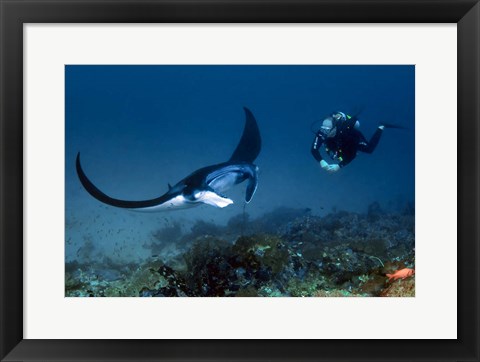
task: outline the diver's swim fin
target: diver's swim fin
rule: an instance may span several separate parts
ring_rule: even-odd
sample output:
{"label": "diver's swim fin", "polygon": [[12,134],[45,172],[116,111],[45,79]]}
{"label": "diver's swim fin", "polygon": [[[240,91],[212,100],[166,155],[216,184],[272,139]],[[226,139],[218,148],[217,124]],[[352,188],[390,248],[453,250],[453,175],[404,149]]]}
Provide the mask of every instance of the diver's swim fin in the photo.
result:
{"label": "diver's swim fin", "polygon": [[409,130],[409,128],[396,124],[388,123],[381,123],[381,125],[382,125],[386,128],[394,129],[398,129]]}

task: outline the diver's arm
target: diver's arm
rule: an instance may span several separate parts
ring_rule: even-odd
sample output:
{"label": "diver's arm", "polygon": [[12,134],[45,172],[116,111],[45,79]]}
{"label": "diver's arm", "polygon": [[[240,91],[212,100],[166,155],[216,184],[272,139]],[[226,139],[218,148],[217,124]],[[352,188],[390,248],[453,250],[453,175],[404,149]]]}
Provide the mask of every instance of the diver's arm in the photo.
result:
{"label": "diver's arm", "polygon": [[340,166],[336,164],[328,164],[322,157],[320,152],[320,148],[323,143],[325,139],[323,135],[319,132],[316,136],[314,140],[311,148],[311,152],[316,161],[320,163],[321,168],[328,172],[335,172],[339,170]]}
{"label": "diver's arm", "polygon": [[311,147],[311,152],[313,156],[317,162],[321,162],[323,159],[320,153],[320,148],[324,141],[324,136],[319,132],[318,132],[314,139],[314,140]]}
{"label": "diver's arm", "polygon": [[375,132],[369,142],[366,141],[364,136],[362,134],[360,140],[358,144],[358,150],[369,154],[373,152],[377,146],[383,132],[384,126],[380,125]]}

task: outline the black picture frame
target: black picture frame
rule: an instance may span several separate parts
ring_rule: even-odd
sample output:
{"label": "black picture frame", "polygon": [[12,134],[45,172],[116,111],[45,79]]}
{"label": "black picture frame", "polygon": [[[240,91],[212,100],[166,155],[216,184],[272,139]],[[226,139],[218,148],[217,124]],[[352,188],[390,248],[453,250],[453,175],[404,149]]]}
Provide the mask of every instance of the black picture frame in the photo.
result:
{"label": "black picture frame", "polygon": [[[360,0],[268,0],[252,1],[230,0],[129,0],[123,1],[91,0],[0,0],[1,29],[0,168],[0,271],[0,358],[4,361],[156,360],[161,361],[325,361],[330,360],[441,361],[479,361],[479,236],[478,232],[479,208],[479,106],[480,6],[477,0],[386,0],[382,1]],[[221,22],[227,23],[457,23],[458,34],[458,264],[458,338],[454,340],[163,340],[23,340],[23,93],[23,24],[28,23],[189,23]]]}

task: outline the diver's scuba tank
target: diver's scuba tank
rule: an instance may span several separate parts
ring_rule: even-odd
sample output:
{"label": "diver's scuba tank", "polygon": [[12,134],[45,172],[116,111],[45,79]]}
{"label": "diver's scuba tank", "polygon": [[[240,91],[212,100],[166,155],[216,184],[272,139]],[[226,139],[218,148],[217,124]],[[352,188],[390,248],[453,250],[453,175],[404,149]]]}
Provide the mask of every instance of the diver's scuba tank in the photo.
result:
{"label": "diver's scuba tank", "polygon": [[359,126],[358,117],[349,115],[342,112],[334,112],[332,115],[332,119],[336,120],[335,121],[335,125],[333,126],[337,128],[337,133],[342,133],[351,129],[360,127]]}

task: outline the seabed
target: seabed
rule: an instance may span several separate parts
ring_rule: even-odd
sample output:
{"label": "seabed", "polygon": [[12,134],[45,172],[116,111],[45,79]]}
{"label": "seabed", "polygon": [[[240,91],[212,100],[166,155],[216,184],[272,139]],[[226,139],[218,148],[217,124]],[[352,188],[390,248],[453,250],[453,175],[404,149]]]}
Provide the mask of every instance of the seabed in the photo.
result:
{"label": "seabed", "polygon": [[[202,221],[197,222],[188,233],[182,234],[179,224],[153,231],[155,241],[143,246],[151,249],[152,256],[139,263],[119,263],[106,256],[85,259],[67,263],[65,270],[65,296],[70,297],[415,297],[415,276],[391,281],[385,275],[404,268],[415,268],[415,241],[414,209],[410,207],[399,213],[387,213],[382,211],[378,204],[374,202],[364,214],[349,212],[333,212],[323,217],[311,215],[309,208],[302,210],[281,208],[252,220],[242,214],[231,219],[226,226],[219,226]],[[173,249],[176,253],[166,252]]]}

